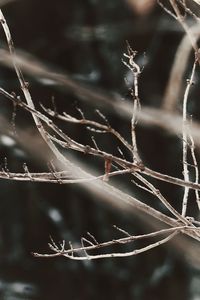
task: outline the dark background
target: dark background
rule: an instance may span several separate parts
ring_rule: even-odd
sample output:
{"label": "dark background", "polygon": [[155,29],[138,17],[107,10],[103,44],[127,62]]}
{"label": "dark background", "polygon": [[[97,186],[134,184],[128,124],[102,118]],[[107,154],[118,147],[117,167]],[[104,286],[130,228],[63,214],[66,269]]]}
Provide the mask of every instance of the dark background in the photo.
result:
{"label": "dark background", "polygon": [[[135,220],[134,216],[102,204],[98,196],[89,194],[78,185],[69,186],[2,181],[0,183],[0,299],[10,300],[17,299],[137,299],[141,300],[176,299],[195,299],[198,294],[198,271],[181,259],[179,253],[175,253],[170,247],[160,247],[136,257],[120,259],[108,259],[100,261],[76,262],[62,258],[44,259],[33,258],[31,252],[47,253],[50,234],[58,242],[64,240],[79,243],[81,237],[89,230],[100,242],[115,238],[118,234],[111,226],[115,224],[134,234],[141,233],[144,225]],[[126,39],[138,53],[138,61],[144,68],[140,81],[140,92],[141,104],[156,107],[161,107],[164,92],[175,51],[183,34],[181,28],[153,1],[148,1],[139,11],[134,4],[141,1],[103,0],[63,0],[56,1],[22,0],[7,4],[2,8],[11,31],[16,48],[29,52],[48,65],[66,73],[73,79],[94,89],[100,89],[112,96],[113,101],[121,96],[122,101],[130,101],[130,96],[124,78],[128,71],[121,61],[123,54],[126,50]],[[7,156],[9,170],[23,172],[22,164],[26,162],[31,171],[43,171],[47,169],[46,162],[39,154],[43,146],[41,141],[37,143],[38,135],[33,126],[30,115],[17,108],[14,128],[12,127],[13,113],[13,106],[3,99],[1,103],[0,115],[12,126],[8,131],[2,122],[0,140],[0,158],[2,167]],[[36,106],[41,102],[47,106],[52,106],[52,96],[59,112],[65,111],[73,115],[78,116],[76,107],[80,107],[88,118],[99,120],[94,110],[99,107],[109,120],[113,127],[117,129],[130,141],[129,128],[129,121],[120,116],[120,112],[112,111],[100,103],[95,102],[91,105],[80,100],[75,94],[54,85],[39,82],[33,77],[26,75]],[[138,125],[138,138],[139,150],[145,163],[154,169],[181,176],[181,143],[180,139],[158,128],[149,126],[145,127]],[[20,93],[19,86],[13,71],[2,66],[0,81],[3,88]],[[64,125],[58,122],[61,127],[83,143],[91,143],[90,133],[78,126]],[[127,178],[115,181],[123,191],[136,194],[141,200],[145,195],[145,202],[152,201],[150,197],[127,182]],[[116,143],[112,138],[99,135],[95,139],[101,148],[110,151],[115,151]],[[181,198],[181,190],[161,183],[160,188],[166,197]],[[103,161],[91,159],[76,154],[76,158],[80,159],[93,168],[103,170]],[[20,141],[20,132],[26,133],[33,146],[33,154]],[[197,104],[192,100],[191,112],[198,111]],[[181,203],[175,200],[174,206],[180,208]],[[5,40],[1,29],[1,42]]]}

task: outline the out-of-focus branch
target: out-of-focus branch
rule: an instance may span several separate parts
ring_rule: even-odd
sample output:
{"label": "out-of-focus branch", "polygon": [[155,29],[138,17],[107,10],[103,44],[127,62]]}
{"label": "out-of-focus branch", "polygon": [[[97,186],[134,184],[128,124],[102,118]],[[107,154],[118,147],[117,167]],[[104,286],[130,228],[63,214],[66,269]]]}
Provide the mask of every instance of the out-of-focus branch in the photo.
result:
{"label": "out-of-focus branch", "polygon": [[[197,46],[196,40],[192,32],[190,27],[189,27],[185,21],[185,16],[183,16],[180,10],[176,0],[169,0],[170,3],[173,8],[174,11],[176,15],[178,21],[181,25],[185,31],[187,35],[194,50],[196,56],[197,54],[199,49],[198,48],[198,44]],[[199,62],[199,57],[198,60]]]}
{"label": "out-of-focus branch", "polygon": [[[189,187],[195,189],[199,189],[200,185],[192,182],[187,181],[164,174],[157,172],[146,167],[139,162],[130,162],[123,158],[120,158],[113,155],[104,151],[99,150],[86,145],[81,144],[70,138],[56,126],[53,121],[49,119],[49,118],[38,111],[31,107],[30,107],[15,96],[8,93],[0,87],[0,93],[10,100],[15,102],[15,103],[31,113],[36,116],[41,120],[46,123],[46,125],[50,128],[63,139],[66,141],[59,140],[58,138],[51,136],[45,131],[45,134],[54,141],[59,144],[66,149],[69,148],[73,149],[77,151],[93,155],[98,156],[104,159],[110,159],[125,168],[129,168],[132,172],[133,170],[141,172],[151,177],[156,178],[160,180],[185,187]],[[3,171],[2,175],[4,179],[10,177],[5,175]],[[78,176],[79,179],[81,174],[77,175],[74,176]],[[86,176],[86,179],[90,178],[90,176]],[[70,163],[67,167],[67,171],[68,170]],[[73,164],[71,170],[73,170]],[[63,164],[62,168],[65,166]]]}
{"label": "out-of-focus branch", "polygon": [[194,2],[200,5],[200,0],[191,0]]}
{"label": "out-of-focus branch", "polygon": [[0,0],[0,7],[2,7],[10,3],[18,1],[19,0]]}
{"label": "out-of-focus branch", "polygon": [[[183,85],[183,78],[188,62],[191,51],[193,49],[187,34],[185,34],[176,51],[176,52],[172,66],[169,79],[167,85],[162,105],[163,110],[166,110],[172,112],[177,109],[177,105],[179,100]],[[193,25],[190,29],[196,42],[199,39],[200,35],[200,26],[199,21],[197,24]]]}
{"label": "out-of-focus branch", "polygon": [[[109,110],[116,114],[120,117],[126,119],[130,119],[131,115],[132,107],[131,103],[117,99],[112,98],[112,97],[105,94],[100,91],[98,93],[90,87],[84,87],[79,83],[73,80],[68,76],[64,74],[54,71],[31,56],[27,59],[25,54],[20,55],[19,52],[16,56],[17,62],[22,70],[27,74],[37,79],[42,78],[51,80],[56,85],[74,93],[81,99],[96,107],[97,106],[106,106],[106,110]],[[182,116],[173,112],[167,112],[164,110],[156,108],[142,106],[141,110],[138,113],[138,125],[147,126],[154,126],[159,127],[173,134],[180,136],[182,132]],[[197,147],[200,147],[200,143],[199,134],[200,126],[197,122],[193,122],[190,129]],[[11,67],[12,62],[9,54],[6,50],[0,49],[0,63]]]}

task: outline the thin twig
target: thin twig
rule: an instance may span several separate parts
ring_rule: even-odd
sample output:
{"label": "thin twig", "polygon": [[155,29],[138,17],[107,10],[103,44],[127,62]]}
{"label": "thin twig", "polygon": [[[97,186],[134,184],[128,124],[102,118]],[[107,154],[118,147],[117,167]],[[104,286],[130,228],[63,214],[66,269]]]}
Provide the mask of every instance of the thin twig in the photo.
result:
{"label": "thin twig", "polygon": [[[198,183],[199,181],[199,170],[196,157],[195,152],[195,147],[194,140],[190,131],[189,129],[188,134],[188,135],[190,142],[190,149],[193,162],[195,171],[195,183]],[[200,198],[199,191],[197,190],[195,190],[196,201],[199,212],[200,210]]]}
{"label": "thin twig", "polygon": [[[192,70],[191,75],[189,80],[187,80],[187,84],[186,89],[184,94],[183,105],[183,133],[182,137],[183,141],[183,173],[184,179],[185,181],[189,181],[189,171],[187,163],[188,147],[188,127],[187,110],[187,106],[190,89],[193,83],[197,60],[195,60]],[[188,202],[189,190],[188,186],[184,188],[184,193],[182,205],[182,216],[186,216],[187,206]]]}
{"label": "thin twig", "polygon": [[123,60],[122,60],[125,65],[129,68],[133,75],[134,80],[133,85],[134,86],[131,90],[131,94],[133,99],[133,111],[131,121],[131,129],[132,145],[133,161],[138,161],[136,162],[141,163],[141,160],[138,153],[137,145],[135,128],[137,123],[137,120],[138,112],[140,108],[139,91],[138,84],[139,84],[138,80],[141,73],[141,71],[140,67],[135,61],[135,57],[137,53],[137,51],[135,51],[131,48],[129,44],[127,42],[127,50],[128,54],[124,53],[124,57],[128,58],[128,63]]}

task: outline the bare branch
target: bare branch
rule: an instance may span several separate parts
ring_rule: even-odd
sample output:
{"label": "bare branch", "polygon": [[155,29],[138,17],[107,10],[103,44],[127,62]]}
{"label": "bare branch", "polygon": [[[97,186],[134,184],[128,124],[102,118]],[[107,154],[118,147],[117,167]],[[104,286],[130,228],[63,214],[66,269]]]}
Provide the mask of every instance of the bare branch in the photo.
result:
{"label": "bare branch", "polygon": [[[109,199],[115,200],[116,205],[127,209],[133,209],[136,215],[136,211],[146,214],[144,218],[148,215],[161,222],[161,229],[163,224],[167,224],[172,228],[160,230],[155,230],[153,233],[136,236],[132,236],[123,229],[117,227],[115,228],[126,236],[124,238],[111,240],[103,243],[98,243],[93,235],[88,233],[89,238],[81,237],[81,247],[75,247],[69,241],[69,249],[65,249],[65,243],[64,241],[58,245],[52,240],[48,247],[55,253],[43,255],[35,254],[37,256],[47,257],[62,256],[75,260],[85,260],[116,257],[125,257],[139,254],[163,244],[167,242],[180,233],[187,235],[199,242],[200,240],[199,222],[191,217],[187,218],[186,214],[189,192],[191,188],[196,190],[197,203],[199,206],[199,196],[197,197],[200,186],[198,182],[199,176],[196,157],[194,151],[194,142],[192,136],[188,131],[187,112],[187,103],[190,89],[193,82],[196,64],[199,62],[199,53],[196,41],[180,10],[176,0],[169,0],[175,13],[175,17],[183,27],[188,36],[195,51],[195,61],[190,79],[187,83],[183,101],[182,132],[183,146],[183,170],[184,180],[160,173],[152,170],[143,165],[138,153],[136,137],[136,127],[140,113],[139,84],[139,77],[141,73],[141,69],[136,60],[137,52],[132,49],[128,43],[127,48],[127,54],[123,55],[129,62],[122,61],[129,68],[133,75],[133,89],[131,89],[131,93],[133,101],[131,108],[132,113],[131,118],[131,136],[132,144],[130,145],[121,134],[111,127],[107,119],[98,109],[97,112],[103,121],[103,123],[87,120],[82,111],[78,108],[81,118],[77,119],[66,113],[59,114],[55,106],[53,111],[42,106],[44,114],[36,110],[29,90],[28,83],[24,80],[23,75],[19,67],[10,32],[2,11],[0,9],[0,19],[7,41],[10,54],[21,89],[24,95],[25,102],[15,95],[10,94],[0,87],[0,93],[13,102],[15,106],[19,106],[30,113],[40,134],[48,147],[52,152],[56,159],[56,165],[51,163],[49,166],[50,172],[44,173],[31,173],[26,164],[23,165],[24,173],[11,173],[7,166],[7,159],[0,175],[0,178],[28,181],[35,181],[59,183],[78,183],[97,193],[102,194]],[[119,142],[129,150],[132,154],[132,158],[130,162],[122,154],[122,158],[107,152],[101,149],[93,138],[94,147],[80,143],[78,140],[72,138],[54,123],[49,117],[54,117],[67,122],[86,125],[90,130],[101,133],[110,133],[117,138]],[[173,215],[170,217],[164,213],[123,192],[111,185],[105,182],[111,177],[126,174],[133,174],[143,185],[136,184],[156,196],[169,211]],[[60,150],[60,146],[65,149],[70,149],[101,158],[105,165],[105,174],[97,175],[93,175],[72,163]],[[184,193],[182,209],[182,215],[177,211],[154,185],[141,175],[143,174],[174,184],[179,185],[184,187]],[[146,246],[132,251],[91,254],[91,251],[98,250],[110,246],[124,244],[137,240],[155,237],[160,237],[161,234],[167,234],[166,237],[155,242],[151,242]],[[191,142],[190,150],[195,168],[195,182],[190,182],[189,177],[188,148],[188,141]],[[83,92],[83,97],[87,94],[89,98],[94,97],[106,103],[109,98],[100,96],[83,87],[78,89]],[[67,85],[71,86],[71,90],[75,90],[77,85],[68,79]],[[67,80],[56,75],[62,83]],[[38,69],[44,74],[47,70]],[[116,107],[119,108],[121,104],[118,103]],[[113,167],[117,171],[112,171]]]}
{"label": "bare branch", "polygon": [[[82,247],[76,248],[73,247],[73,254],[77,254],[80,252],[85,251],[86,255],[84,256],[74,256],[76,255],[71,256],[72,250],[71,248],[66,250],[60,249],[54,248],[56,247],[50,248],[56,253],[50,254],[45,254],[33,253],[34,256],[47,258],[51,257],[62,256],[72,259],[79,260],[86,260],[106,258],[121,257],[125,257],[137,255],[144,252],[156,247],[160,246],[168,241],[176,235],[183,229],[187,229],[191,228],[186,226],[174,227],[176,228],[165,229],[147,234],[135,236],[130,236],[123,238],[112,240],[107,242],[101,243],[94,245],[84,246],[82,243]],[[115,245],[116,244],[126,244],[137,240],[146,239],[158,236],[158,235],[169,234],[167,237],[149,245],[129,252],[120,253],[116,253],[100,254],[92,255],[88,254],[88,252]]]}
{"label": "bare branch", "polygon": [[77,119],[77,118],[71,116],[65,112],[64,111],[63,115],[56,113],[55,115],[55,112],[49,109],[47,109],[42,105],[43,110],[51,116],[67,122],[85,125],[89,125],[100,129],[103,130],[99,133],[110,133],[114,135],[126,148],[132,152],[132,146],[121,136],[119,132],[118,132],[109,125],[108,124],[106,125],[99,123],[98,122],[86,119],[85,117],[81,119]]}

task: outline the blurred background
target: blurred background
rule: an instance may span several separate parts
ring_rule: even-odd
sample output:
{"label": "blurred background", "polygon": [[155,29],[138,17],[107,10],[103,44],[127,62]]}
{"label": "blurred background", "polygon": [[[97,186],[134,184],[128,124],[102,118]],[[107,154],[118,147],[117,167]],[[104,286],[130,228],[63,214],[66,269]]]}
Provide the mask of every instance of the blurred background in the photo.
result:
{"label": "blurred background", "polygon": [[[182,178],[181,149],[181,140],[176,123],[170,122],[172,113],[181,111],[181,90],[190,69],[193,56],[188,52],[185,69],[177,74],[183,79],[170,99],[168,85],[176,53],[184,34],[182,28],[153,0],[59,0],[55,2],[44,0],[20,0],[4,3],[2,9],[11,31],[16,49],[29,67],[24,67],[25,78],[29,83],[35,106],[40,109],[40,102],[47,107],[55,107],[59,113],[65,111],[76,117],[80,116],[77,108],[81,109],[87,118],[102,122],[94,110],[99,109],[106,117],[111,125],[130,142],[130,115],[126,109],[131,102],[129,90],[133,83],[132,74],[121,61],[127,46],[126,41],[138,52],[137,61],[143,69],[140,79],[139,89],[141,102],[144,111],[137,127],[138,146],[141,157],[146,165],[158,171]],[[89,232],[95,236],[98,241],[107,241],[120,235],[111,225],[115,224],[132,234],[144,233],[146,225],[138,220],[134,214],[119,210],[114,205],[110,206],[96,195],[89,192],[78,185],[69,185],[28,183],[0,180],[0,299],[6,300],[29,299],[53,300],[74,299],[117,299],[155,300],[162,299],[200,300],[200,270],[185,260],[171,247],[160,247],[138,256],[121,259],[108,259],[99,261],[77,262],[61,258],[45,259],[33,258],[32,252],[49,253],[48,245],[51,236],[57,242],[64,240],[71,241],[76,245],[80,245],[80,237]],[[26,162],[30,171],[41,172],[48,170],[47,162],[51,160],[51,155],[35,129],[31,115],[14,106],[1,96],[0,123],[0,157],[1,167],[5,167],[6,156],[8,170],[15,172],[23,172],[23,163]],[[91,135],[94,135],[98,148],[117,154],[117,143],[112,137],[89,132],[80,126],[56,122],[60,127],[72,137],[83,143],[92,145]],[[128,176],[114,179],[114,183],[125,192],[133,195],[167,214],[166,209],[151,196],[136,187]],[[0,86],[10,92],[21,93],[14,71],[3,57],[0,59],[1,67]],[[180,209],[183,189],[152,180],[175,208]],[[101,174],[104,169],[104,164],[101,160],[66,151],[67,156],[80,162],[92,170]],[[198,122],[199,106],[197,100],[200,91],[195,86],[190,97],[189,112]],[[42,63],[47,74],[43,76],[30,68]],[[190,214],[197,217],[194,196],[191,196]],[[1,50],[6,49],[5,37],[1,28]],[[61,81],[52,77],[51,72],[64,74]],[[169,118],[162,114],[164,110]]]}

